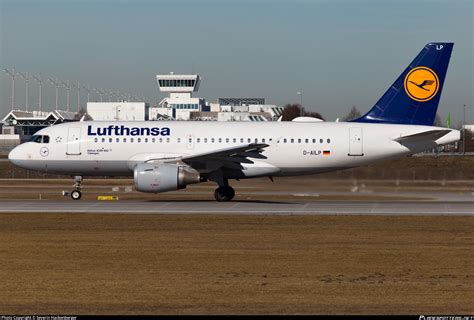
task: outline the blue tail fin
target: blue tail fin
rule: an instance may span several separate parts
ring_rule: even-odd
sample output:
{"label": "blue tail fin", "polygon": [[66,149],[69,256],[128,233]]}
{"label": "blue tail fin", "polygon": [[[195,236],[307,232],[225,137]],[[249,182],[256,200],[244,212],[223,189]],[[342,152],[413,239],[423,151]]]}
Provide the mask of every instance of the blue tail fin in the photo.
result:
{"label": "blue tail fin", "polygon": [[428,43],[385,93],[370,111],[360,118],[353,120],[355,122],[404,124],[427,125],[433,125],[435,118],[450,58],[454,43]]}

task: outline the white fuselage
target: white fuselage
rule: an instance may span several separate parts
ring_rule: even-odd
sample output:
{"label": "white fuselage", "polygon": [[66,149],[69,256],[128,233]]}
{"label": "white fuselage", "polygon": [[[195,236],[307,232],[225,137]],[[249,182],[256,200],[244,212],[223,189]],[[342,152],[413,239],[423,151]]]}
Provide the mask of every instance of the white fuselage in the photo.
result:
{"label": "white fuselage", "polygon": [[[244,163],[240,174],[228,173],[228,178],[243,178],[248,177],[298,175],[331,171],[366,165],[380,160],[400,157],[431,149],[437,145],[449,143],[459,140],[459,131],[454,130],[436,141],[420,141],[406,145],[393,140],[399,137],[441,128],[411,125],[375,124],[346,122],[197,122],[162,121],[156,122],[105,122],[92,121],[61,124],[40,130],[37,134],[49,136],[49,142],[27,142],[14,149],[8,157],[17,166],[40,171],[61,174],[87,176],[121,176],[132,175],[136,164],[150,160],[159,161],[166,159],[197,155],[231,147],[254,143],[269,144],[262,153],[262,158],[252,159],[252,163]],[[130,132],[130,128],[159,128],[154,131],[150,129]],[[201,168],[201,172],[212,171],[213,167]]]}

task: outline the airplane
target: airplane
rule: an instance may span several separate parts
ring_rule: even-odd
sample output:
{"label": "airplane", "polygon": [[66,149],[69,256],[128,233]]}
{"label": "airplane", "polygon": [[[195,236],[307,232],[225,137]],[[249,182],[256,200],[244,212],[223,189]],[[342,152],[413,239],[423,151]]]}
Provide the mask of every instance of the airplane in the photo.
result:
{"label": "airplane", "polygon": [[22,168],[56,174],[62,174],[74,177],[74,189],[69,193],[73,200],[80,200],[83,176],[133,176],[136,191],[158,193],[186,188],[187,185],[213,180],[218,186],[214,193],[216,201],[231,201],[235,193],[228,180],[262,177],[294,176],[327,172],[372,164],[383,160],[401,158],[460,140],[460,131],[433,126],[452,50],[454,43],[439,42],[426,45],[377,102],[365,115],[349,122],[324,122],[318,119],[302,117],[289,122],[273,121],[263,122],[137,121],[120,122],[84,121],[59,124],[38,131],[31,140],[16,147],[9,154],[9,161]]}

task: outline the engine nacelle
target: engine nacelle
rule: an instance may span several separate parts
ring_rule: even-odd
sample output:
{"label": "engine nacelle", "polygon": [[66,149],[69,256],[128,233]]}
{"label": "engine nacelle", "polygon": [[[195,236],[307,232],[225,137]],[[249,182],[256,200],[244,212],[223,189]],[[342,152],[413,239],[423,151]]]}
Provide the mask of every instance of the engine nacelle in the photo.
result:
{"label": "engine nacelle", "polygon": [[200,182],[200,175],[196,170],[188,166],[172,164],[163,164],[141,163],[134,168],[134,178],[136,190],[143,192],[157,193],[181,189],[185,188],[186,185]]}

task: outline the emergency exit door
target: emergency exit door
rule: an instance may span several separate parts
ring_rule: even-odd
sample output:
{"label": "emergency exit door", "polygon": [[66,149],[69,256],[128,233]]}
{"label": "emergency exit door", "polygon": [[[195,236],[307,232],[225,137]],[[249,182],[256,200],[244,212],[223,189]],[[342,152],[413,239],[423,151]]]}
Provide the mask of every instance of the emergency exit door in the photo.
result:
{"label": "emergency exit door", "polygon": [[362,128],[358,128],[354,127],[353,128],[349,128],[349,151],[348,155],[351,156],[363,156],[363,137]]}
{"label": "emergency exit door", "polygon": [[72,127],[68,129],[68,131],[67,152],[66,150],[67,155],[80,155],[81,153],[80,143],[81,133],[81,128],[79,127]]}

